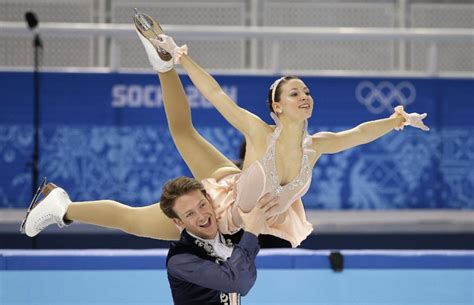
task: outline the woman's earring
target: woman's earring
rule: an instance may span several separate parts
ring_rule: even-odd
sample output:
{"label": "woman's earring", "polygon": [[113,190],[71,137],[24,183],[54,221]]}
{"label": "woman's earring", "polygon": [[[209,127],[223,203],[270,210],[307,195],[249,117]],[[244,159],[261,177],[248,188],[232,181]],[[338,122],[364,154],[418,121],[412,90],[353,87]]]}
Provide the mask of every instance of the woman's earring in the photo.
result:
{"label": "woman's earring", "polygon": [[276,111],[280,114],[284,112],[283,111],[282,109],[278,109],[278,111]]}

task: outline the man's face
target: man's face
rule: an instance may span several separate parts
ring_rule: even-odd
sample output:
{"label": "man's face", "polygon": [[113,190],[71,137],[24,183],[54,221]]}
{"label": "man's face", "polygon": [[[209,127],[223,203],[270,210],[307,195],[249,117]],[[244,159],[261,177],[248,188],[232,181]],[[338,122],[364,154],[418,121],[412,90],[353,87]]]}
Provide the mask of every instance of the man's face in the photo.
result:
{"label": "man's face", "polygon": [[173,221],[179,226],[187,230],[187,232],[204,239],[212,239],[216,236],[218,229],[217,222],[214,210],[210,202],[210,198],[206,196],[199,190],[194,190],[182,196],[178,197],[175,201],[173,209],[180,219],[173,218]]}

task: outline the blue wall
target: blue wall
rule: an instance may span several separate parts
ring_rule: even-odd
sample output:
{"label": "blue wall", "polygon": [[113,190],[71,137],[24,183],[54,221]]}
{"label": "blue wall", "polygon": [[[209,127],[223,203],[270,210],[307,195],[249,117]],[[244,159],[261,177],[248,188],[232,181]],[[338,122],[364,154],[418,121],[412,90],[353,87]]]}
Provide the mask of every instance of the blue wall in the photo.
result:
{"label": "blue wall", "polygon": [[[373,143],[338,154],[323,156],[314,171],[313,183],[303,202],[310,208],[335,209],[391,209],[424,208],[474,209],[474,80],[454,79],[358,78],[303,77],[311,91],[315,102],[314,114],[309,123],[310,132],[325,130],[336,131],[350,128],[364,121],[387,117],[395,105],[403,103],[409,112],[427,112],[430,116],[424,121],[432,128],[428,134],[408,127],[402,132],[393,132]],[[159,198],[161,187],[166,180],[181,175],[190,175],[175,148],[169,135],[163,109],[159,83],[155,75],[126,74],[42,73],[41,78],[42,121],[40,174],[66,189],[74,200],[110,198],[138,206],[156,202]],[[32,73],[0,72],[0,207],[26,207],[31,198],[31,170],[28,165],[32,154]],[[198,93],[187,78],[182,78],[192,106],[195,124],[201,133],[231,159],[236,159],[242,138]],[[268,88],[275,77],[259,76],[219,76],[218,80],[228,93],[243,107],[257,114],[265,120],[270,121],[265,100]]]}

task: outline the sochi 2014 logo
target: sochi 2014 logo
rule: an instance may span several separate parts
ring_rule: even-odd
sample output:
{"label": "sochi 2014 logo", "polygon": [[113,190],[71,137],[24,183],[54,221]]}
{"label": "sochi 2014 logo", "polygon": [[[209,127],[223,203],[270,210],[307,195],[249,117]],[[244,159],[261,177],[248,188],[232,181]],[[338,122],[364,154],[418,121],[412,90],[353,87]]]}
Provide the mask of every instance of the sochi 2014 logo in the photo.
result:
{"label": "sochi 2014 logo", "polygon": [[361,104],[365,105],[370,112],[374,114],[379,114],[387,110],[387,111],[392,112],[394,107],[398,105],[403,105],[405,106],[413,103],[416,97],[416,91],[415,87],[411,82],[403,81],[395,84],[395,83],[388,81],[383,81],[377,84],[370,81],[361,81],[356,88],[355,92],[356,98]]}

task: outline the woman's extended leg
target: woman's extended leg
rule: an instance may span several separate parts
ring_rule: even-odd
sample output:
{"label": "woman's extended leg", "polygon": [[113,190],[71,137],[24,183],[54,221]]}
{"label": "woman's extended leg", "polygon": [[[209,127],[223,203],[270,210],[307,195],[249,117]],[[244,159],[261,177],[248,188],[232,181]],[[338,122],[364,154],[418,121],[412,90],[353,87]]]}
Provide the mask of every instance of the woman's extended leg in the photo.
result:
{"label": "woman's extended leg", "polygon": [[[71,202],[69,196],[62,188],[50,183],[46,185],[44,181],[40,189],[34,198],[21,225],[20,230],[29,236],[33,237],[40,233],[43,229],[52,224],[56,224],[61,227],[65,226],[72,221],[76,221],[104,227],[115,228],[139,236],[165,240],[174,240],[179,239],[179,231],[174,224],[171,219],[167,218],[160,208],[159,203],[144,207],[131,207],[112,200],[103,200],[83,202]],[[41,201],[37,202],[40,191],[44,197]]]}
{"label": "woman's extended leg", "polygon": [[179,231],[171,220],[161,210],[158,203],[143,207],[131,207],[112,200],[100,200],[98,201],[74,202],[69,205],[65,217],[66,220],[72,220],[104,227],[119,229],[133,235],[163,240],[175,240],[179,239]]}
{"label": "woman's extended leg", "polygon": [[167,72],[159,74],[164,105],[170,132],[179,152],[186,163],[197,180],[201,180],[207,178],[213,178],[218,179],[227,175],[240,172],[237,166],[220,152],[200,135],[193,126],[190,109],[186,95],[180,79],[176,71],[173,69]]}

